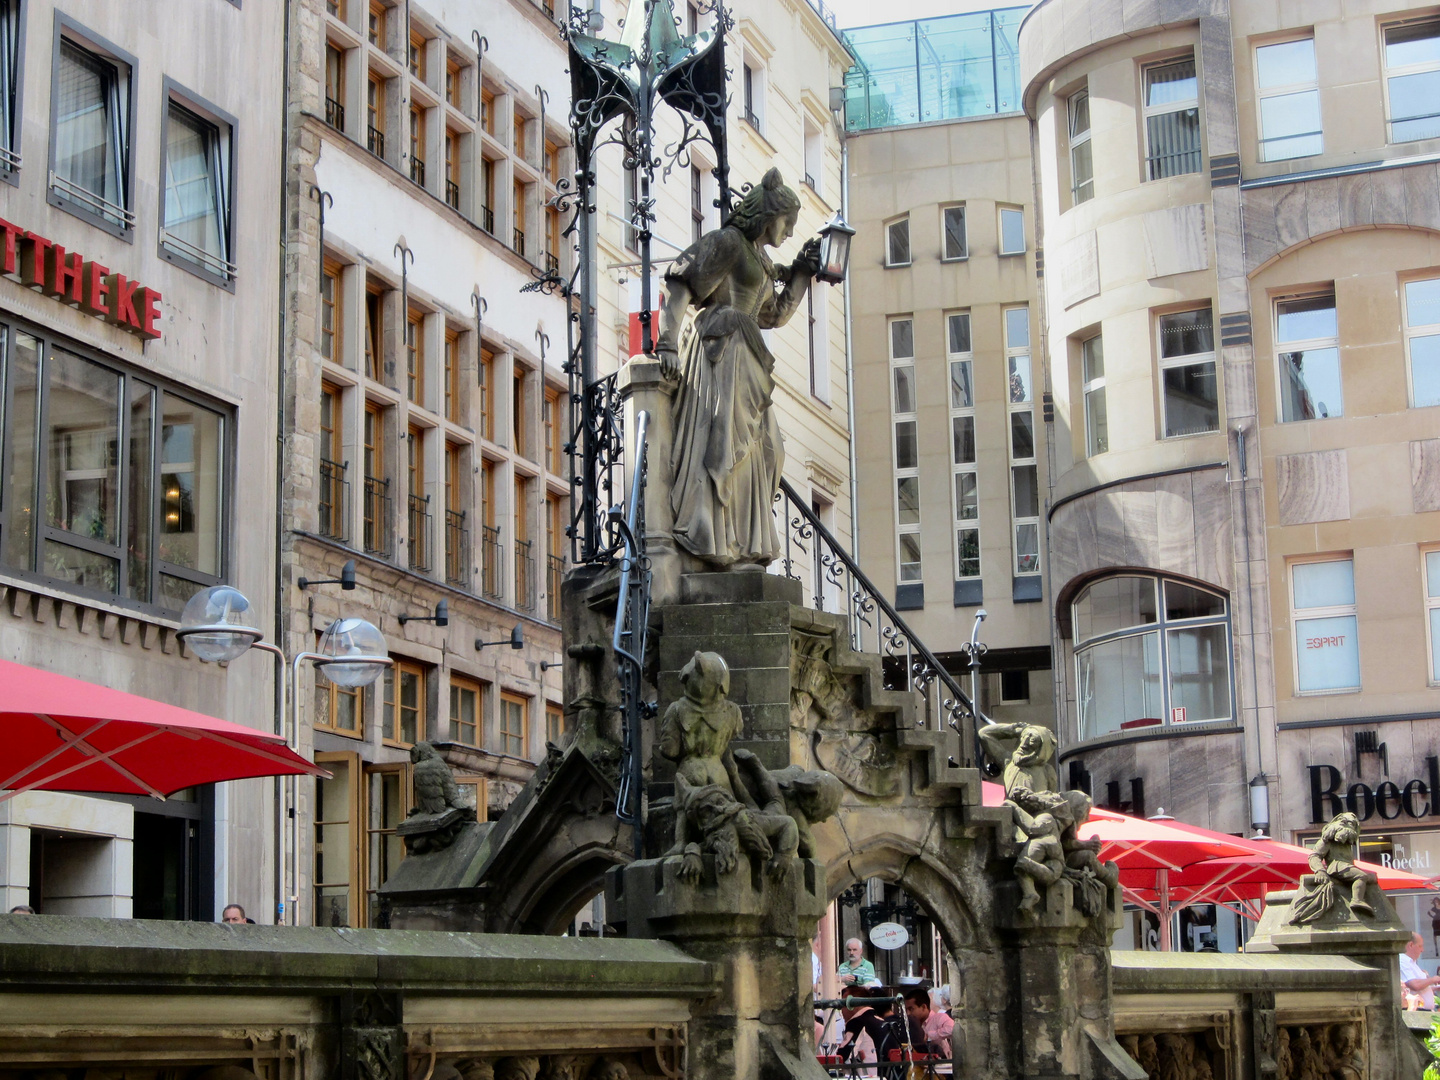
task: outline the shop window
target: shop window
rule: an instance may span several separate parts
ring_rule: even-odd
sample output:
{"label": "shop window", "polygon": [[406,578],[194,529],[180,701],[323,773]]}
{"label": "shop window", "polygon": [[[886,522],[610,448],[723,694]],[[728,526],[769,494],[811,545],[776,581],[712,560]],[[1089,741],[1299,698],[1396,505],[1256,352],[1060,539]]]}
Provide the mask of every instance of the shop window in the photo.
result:
{"label": "shop window", "polygon": [[1201,147],[1197,74],[1194,57],[1147,66],[1144,70],[1146,142],[1146,179],[1153,180],[1199,172],[1201,168]]}
{"label": "shop window", "polygon": [[1410,379],[1411,405],[1418,408],[1440,405],[1440,278],[1405,282],[1404,288],[1406,352]]}
{"label": "shop window", "polygon": [[918,460],[917,409],[913,319],[893,319],[889,325],[892,395],[892,417],[898,561],[898,579],[900,583],[920,582],[922,578]]}
{"label": "shop window", "polygon": [[942,211],[942,261],[966,259],[968,255],[968,241],[966,229],[966,209],[964,205],[945,207]]}
{"label": "shop window", "polygon": [[409,746],[425,737],[426,697],[426,670],[419,665],[409,661],[397,660],[386,670],[383,678],[384,698],[381,720],[382,738],[389,742]]}
{"label": "shop window", "polygon": [[500,751],[508,755],[521,758],[526,757],[526,748],[528,740],[528,699],[509,693],[502,693],[500,702],[499,725]]}
{"label": "shop window", "polygon": [[1166,439],[1219,430],[1218,386],[1211,310],[1208,306],[1202,309],[1163,315],[1156,320],[1159,344],[1163,432]]}
{"label": "shop window", "polygon": [[231,258],[231,159],[234,122],[211,109],[208,116],[172,98],[168,103],[162,165],[163,189],[163,221],[160,233],[161,253],[170,261],[177,261],[219,284],[232,283],[236,268]]}
{"label": "shop window", "polygon": [[1024,214],[1022,209],[1001,207],[998,212],[1000,241],[999,255],[1023,254],[1026,250]]}
{"label": "shop window", "polygon": [[480,747],[483,727],[484,686],[477,681],[452,675],[450,686],[449,728],[448,737],[450,741]]}
{"label": "shop window", "polygon": [[133,228],[131,134],[133,123],[132,78],[134,59],[80,36],[73,24],[61,18],[61,35],[52,87],[52,160],[49,201],[121,236]]}
{"label": "shop window", "polygon": [[22,84],[20,43],[22,24],[19,0],[0,0],[0,175],[11,174],[20,167],[20,88]]}
{"label": "shop window", "polygon": [[1430,550],[1423,553],[1423,567],[1425,583],[1425,604],[1430,663],[1429,668],[1429,679],[1432,684],[1440,684],[1440,550]]}
{"label": "shop window", "polygon": [[886,224],[886,265],[890,267],[908,266],[911,262],[909,219],[906,217]]}
{"label": "shop window", "polygon": [[1119,575],[1098,580],[1082,590],[1072,605],[1080,737],[1086,739],[1117,732],[1205,721],[1227,720],[1232,716],[1228,602],[1222,594],[1175,580],[1149,576]]}
{"label": "shop window", "polygon": [[1353,560],[1348,558],[1293,562],[1290,568],[1292,614],[1296,668],[1295,686],[1297,694],[1345,692],[1360,690],[1360,676]]}
{"label": "shop window", "polygon": [[1093,457],[1108,451],[1108,421],[1102,335],[1098,334],[1081,342],[1082,389],[1084,402],[1086,445],[1086,457]]}
{"label": "shop window", "polygon": [[1440,137],[1440,19],[1431,18],[1386,27],[1384,31],[1384,54],[1387,102],[1389,115],[1389,141],[1395,143]]}
{"label": "shop window", "polygon": [[948,365],[950,378],[949,398],[952,450],[952,474],[956,544],[956,580],[980,577],[978,472],[973,384],[973,361],[970,312],[948,314],[946,320]]}
{"label": "shop window", "polygon": [[1260,160],[1277,161],[1320,154],[1323,150],[1323,136],[1313,37],[1304,38],[1259,46],[1254,50],[1259,103],[1260,139]]}
{"label": "shop window", "polygon": [[1082,89],[1073,94],[1067,102],[1072,204],[1078,205],[1094,198],[1094,174],[1091,138],[1090,108],[1088,89]]}
{"label": "shop window", "polygon": [[1343,416],[1343,399],[1336,305],[1333,292],[1322,295],[1278,301],[1276,305],[1276,334],[1281,422],[1290,422]]}

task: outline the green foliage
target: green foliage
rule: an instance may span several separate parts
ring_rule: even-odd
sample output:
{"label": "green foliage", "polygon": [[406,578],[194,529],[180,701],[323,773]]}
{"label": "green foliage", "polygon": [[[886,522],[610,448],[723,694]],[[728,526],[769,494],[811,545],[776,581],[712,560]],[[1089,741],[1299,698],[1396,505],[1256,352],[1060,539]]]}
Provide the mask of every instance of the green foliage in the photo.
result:
{"label": "green foliage", "polygon": [[1437,1014],[1432,1023],[1431,1029],[1425,1040],[1426,1045],[1433,1059],[1427,1066],[1423,1075],[1423,1080],[1440,1080],[1440,1014]]}

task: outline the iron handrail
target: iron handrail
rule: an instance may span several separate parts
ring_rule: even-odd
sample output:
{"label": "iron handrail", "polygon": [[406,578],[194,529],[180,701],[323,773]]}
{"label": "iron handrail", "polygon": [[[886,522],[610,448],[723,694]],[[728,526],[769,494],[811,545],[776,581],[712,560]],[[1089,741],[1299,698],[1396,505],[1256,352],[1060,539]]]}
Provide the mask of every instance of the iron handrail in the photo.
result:
{"label": "iron handrail", "polygon": [[642,857],[644,806],[643,754],[641,725],[644,718],[653,714],[653,706],[642,701],[642,681],[647,649],[651,572],[644,539],[643,494],[645,486],[649,413],[642,410],[637,413],[631,488],[626,508],[613,507],[608,514],[620,535],[623,551],[620,563],[619,596],[612,645],[616,658],[621,694],[622,724],[622,758],[616,802],[616,818],[632,827],[635,859]]}

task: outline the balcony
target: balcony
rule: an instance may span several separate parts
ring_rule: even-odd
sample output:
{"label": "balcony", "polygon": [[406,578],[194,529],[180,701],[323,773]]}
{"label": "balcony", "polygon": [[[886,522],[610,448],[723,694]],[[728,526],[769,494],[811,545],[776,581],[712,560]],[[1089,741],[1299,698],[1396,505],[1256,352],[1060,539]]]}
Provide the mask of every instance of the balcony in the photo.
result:
{"label": "balcony", "polygon": [[385,144],[384,133],[371,125],[367,125],[367,147],[369,151],[379,157],[384,158],[385,154]]}
{"label": "balcony", "polygon": [[489,206],[481,206],[481,226],[484,231],[493,235],[494,233],[494,210]]}
{"label": "balcony", "polygon": [[513,228],[512,246],[514,251],[519,255],[525,257],[526,234],[519,226]]}
{"label": "balcony", "polygon": [[325,101],[325,118],[328,125],[343,132],[345,127],[345,108],[341,102],[327,95]]}
{"label": "balcony", "polygon": [[534,611],[536,606],[536,571],[535,558],[532,553],[533,541],[517,541],[515,545],[515,606],[523,610]]}
{"label": "balcony", "polygon": [[502,550],[497,526],[483,525],[482,530],[481,550],[482,564],[482,589],[485,597],[496,600],[503,600],[502,579]]}
{"label": "balcony", "polygon": [[558,254],[546,251],[544,261],[546,271],[558,274],[560,270],[560,262]]}
{"label": "balcony", "polygon": [[466,513],[446,509],[445,515],[445,575],[447,583],[468,591],[470,587],[470,573],[469,554],[470,536],[466,523]]}
{"label": "balcony", "polygon": [[551,554],[547,556],[547,617],[550,622],[557,624],[560,620],[560,604],[564,565],[563,557]]}
{"label": "balcony", "polygon": [[445,201],[454,209],[458,210],[460,201],[460,189],[458,184],[451,180],[447,180],[445,188]]}
{"label": "balcony", "polygon": [[421,187],[425,187],[425,162],[417,157],[412,156],[410,160],[409,174],[412,181]]}
{"label": "balcony", "polygon": [[421,497],[411,494],[408,498],[408,545],[409,565],[412,570],[423,573],[431,569],[430,552],[433,517],[429,511],[429,496]]}
{"label": "balcony", "polygon": [[338,463],[321,457],[320,462],[318,493],[318,534],[343,543],[347,541],[347,511],[349,495],[349,481],[345,478],[349,463]]}
{"label": "balcony", "polygon": [[366,475],[364,479],[364,506],[363,547],[366,553],[388,559],[394,556],[394,536],[391,524],[392,512],[392,500],[389,494],[389,481]]}

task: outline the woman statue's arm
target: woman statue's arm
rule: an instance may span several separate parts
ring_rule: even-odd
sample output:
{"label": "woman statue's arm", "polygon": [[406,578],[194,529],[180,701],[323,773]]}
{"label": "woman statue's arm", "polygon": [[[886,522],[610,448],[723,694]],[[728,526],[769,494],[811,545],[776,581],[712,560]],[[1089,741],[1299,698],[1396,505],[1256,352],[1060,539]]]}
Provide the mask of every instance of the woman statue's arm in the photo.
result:
{"label": "woman statue's arm", "polygon": [[773,303],[766,303],[761,311],[759,321],[762,328],[767,329],[785,325],[798,308],[811,284],[812,278],[818,270],[819,244],[818,239],[811,239],[804,244],[793,263],[788,267],[777,267],[777,278],[786,282],[784,289],[777,295]]}
{"label": "woman statue's arm", "polygon": [[687,310],[691,302],[691,290],[682,280],[667,277],[665,284],[666,292],[665,303],[660,312],[660,330],[655,343],[655,351],[660,362],[662,375],[669,379],[678,379],[681,373],[677,348],[677,338]]}

